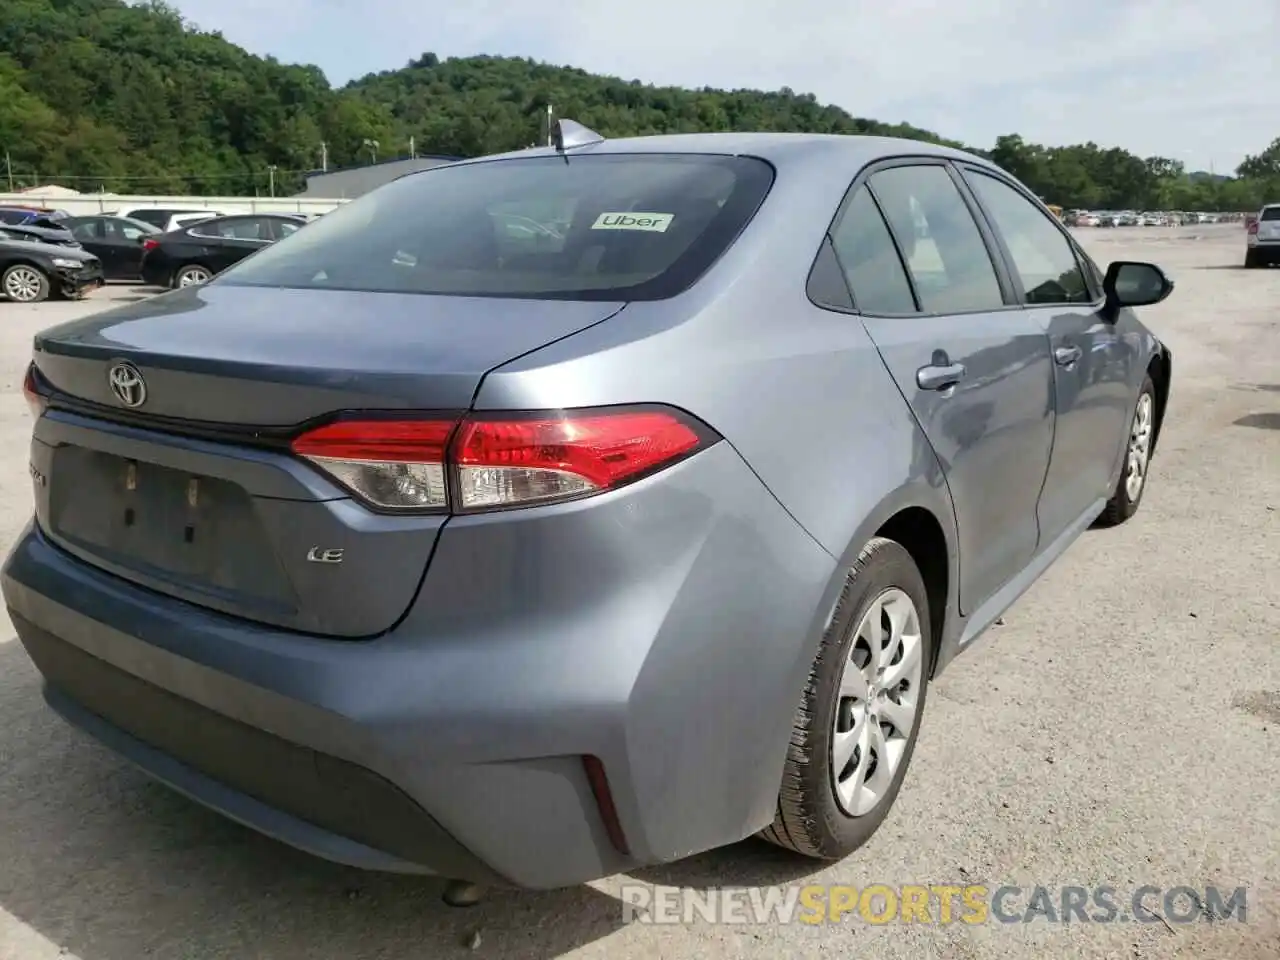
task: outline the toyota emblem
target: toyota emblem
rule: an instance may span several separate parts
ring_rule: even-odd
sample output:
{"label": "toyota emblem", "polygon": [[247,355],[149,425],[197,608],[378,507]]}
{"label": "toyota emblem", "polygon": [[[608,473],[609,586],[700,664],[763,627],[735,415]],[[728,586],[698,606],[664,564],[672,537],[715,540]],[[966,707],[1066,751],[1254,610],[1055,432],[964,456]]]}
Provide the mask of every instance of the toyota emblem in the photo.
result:
{"label": "toyota emblem", "polygon": [[146,384],[139,370],[132,363],[122,361],[113,364],[108,371],[109,386],[115,397],[125,406],[135,408],[144,404],[147,398]]}

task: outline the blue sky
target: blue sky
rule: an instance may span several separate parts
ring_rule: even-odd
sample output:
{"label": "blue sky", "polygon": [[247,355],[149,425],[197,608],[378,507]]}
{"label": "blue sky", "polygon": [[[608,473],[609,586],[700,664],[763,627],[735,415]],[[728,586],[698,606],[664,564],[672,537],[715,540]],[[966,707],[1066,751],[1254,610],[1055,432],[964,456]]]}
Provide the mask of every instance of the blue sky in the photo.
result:
{"label": "blue sky", "polygon": [[396,68],[427,50],[444,57],[482,53],[523,56],[658,84],[776,89],[785,85],[860,115],[889,122],[906,121],[984,148],[1005,132],[1046,144],[1093,142],[1181,160],[1191,168],[1231,172],[1245,154],[1258,152],[1280,133],[1280,0],[961,0],[948,4],[932,0],[476,0],[462,3],[404,0],[176,0],[187,19],[257,53],[321,66],[335,85],[377,70]]}

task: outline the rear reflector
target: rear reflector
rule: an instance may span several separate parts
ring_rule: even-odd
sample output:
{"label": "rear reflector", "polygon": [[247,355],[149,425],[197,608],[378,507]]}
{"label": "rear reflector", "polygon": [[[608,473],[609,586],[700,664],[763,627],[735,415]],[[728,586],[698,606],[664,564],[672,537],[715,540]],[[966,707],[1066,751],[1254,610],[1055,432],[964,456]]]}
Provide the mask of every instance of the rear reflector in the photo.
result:
{"label": "rear reflector", "polygon": [[574,499],[613,489],[667,467],[719,439],[710,429],[681,412],[667,408],[613,408],[533,414],[477,415],[457,420],[345,419],[308,431],[293,441],[292,449],[376,509],[393,511],[468,512],[507,508]]}

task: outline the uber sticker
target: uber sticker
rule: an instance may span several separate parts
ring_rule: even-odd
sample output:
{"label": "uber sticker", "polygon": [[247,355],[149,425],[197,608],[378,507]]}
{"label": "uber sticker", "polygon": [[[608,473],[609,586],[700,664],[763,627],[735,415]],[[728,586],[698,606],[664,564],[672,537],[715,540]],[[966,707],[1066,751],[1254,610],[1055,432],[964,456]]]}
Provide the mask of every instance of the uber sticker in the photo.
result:
{"label": "uber sticker", "polygon": [[601,214],[593,224],[591,230],[630,230],[656,232],[666,232],[674,218],[674,214],[643,212],[607,212]]}

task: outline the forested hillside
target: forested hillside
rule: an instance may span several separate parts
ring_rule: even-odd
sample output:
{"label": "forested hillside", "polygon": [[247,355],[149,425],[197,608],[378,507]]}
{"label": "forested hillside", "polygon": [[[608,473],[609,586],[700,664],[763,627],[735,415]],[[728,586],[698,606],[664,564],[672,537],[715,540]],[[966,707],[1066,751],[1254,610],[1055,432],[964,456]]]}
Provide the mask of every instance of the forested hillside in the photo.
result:
{"label": "forested hillside", "polygon": [[[131,7],[120,0],[0,0],[0,165],[0,191],[10,173],[16,186],[54,181],[83,190],[162,193],[266,193],[271,170],[280,193],[300,190],[304,173],[320,166],[323,155],[332,168],[409,154],[411,142],[416,152],[468,156],[527,146],[543,137],[546,103],[609,136],[691,131],[756,130],[883,134],[954,143],[931,131],[859,117],[788,89],[775,92],[664,88],[521,59],[480,56],[442,61],[429,52],[399,70],[374,74],[335,90],[319,69],[252,55],[215,34],[195,30],[159,0]],[[1242,166],[1238,180],[1185,173],[1178,163],[1095,146],[1041,147],[1011,135],[983,150],[1052,202],[1071,207],[1249,209],[1280,195],[1280,140]]]}

